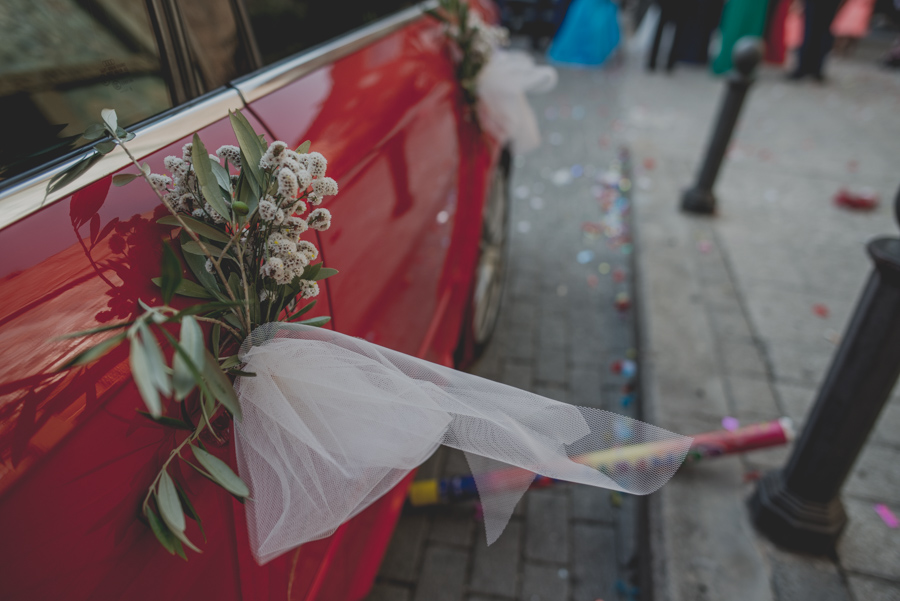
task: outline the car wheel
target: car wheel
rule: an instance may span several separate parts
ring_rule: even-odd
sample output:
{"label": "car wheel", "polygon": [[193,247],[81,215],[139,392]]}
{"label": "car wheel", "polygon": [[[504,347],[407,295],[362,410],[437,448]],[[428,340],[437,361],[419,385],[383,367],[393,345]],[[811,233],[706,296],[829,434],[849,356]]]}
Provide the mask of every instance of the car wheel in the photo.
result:
{"label": "car wheel", "polygon": [[507,152],[501,158],[491,184],[483,210],[482,230],[479,249],[479,256],[475,272],[475,283],[470,309],[470,333],[476,358],[482,353],[494,332],[500,311],[504,286],[506,279],[509,210],[509,170],[510,158]]}

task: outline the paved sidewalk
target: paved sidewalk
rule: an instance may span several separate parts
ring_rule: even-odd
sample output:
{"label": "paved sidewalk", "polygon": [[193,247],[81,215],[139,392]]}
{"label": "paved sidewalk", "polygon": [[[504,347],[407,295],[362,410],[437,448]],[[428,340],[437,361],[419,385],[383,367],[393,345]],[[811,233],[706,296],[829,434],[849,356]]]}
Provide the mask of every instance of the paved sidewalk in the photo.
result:
{"label": "paved sidewalk", "polygon": [[[597,179],[615,163],[619,150],[613,142],[613,130],[618,127],[618,74],[563,70],[556,90],[532,99],[543,129],[543,147],[517,159],[512,180],[508,282],[498,329],[484,357],[473,367],[473,373],[565,402],[636,415],[638,400],[623,407],[625,377],[611,373],[610,364],[635,352],[633,311],[616,311],[615,295],[630,292],[631,245],[611,245],[605,236],[582,229],[585,222],[599,223],[606,214],[595,196],[602,191]],[[585,601],[627,599],[637,585],[637,499],[586,486],[560,485],[527,492],[499,541],[487,548],[483,524],[475,519],[473,504],[404,511],[369,601],[475,601],[519,599],[523,601]],[[461,453],[442,450],[417,473],[419,478],[470,473]]]}
{"label": "paved sidewalk", "polygon": [[[678,210],[681,190],[692,183],[724,85],[700,69],[680,68],[671,76],[645,74],[636,60],[631,60],[621,88],[626,138],[635,154],[637,245],[649,354],[644,356],[650,385],[651,422],[686,434],[716,428],[725,414],[749,423],[788,415],[801,427],[871,267],[863,245],[874,236],[899,234],[891,212],[899,181],[897,157],[900,150],[900,80],[896,74],[859,61],[832,62],[828,85],[790,84],[775,70],[765,70],[751,91],[734,144],[718,184],[719,216],[712,218],[689,217]],[[752,490],[755,471],[782,466],[790,449],[772,450],[710,461],[683,470],[652,499],[656,576],[655,601],[738,600],[883,601],[900,599],[900,529],[889,529],[872,508],[882,502],[900,515],[900,400],[895,396],[882,415],[843,492],[850,521],[834,559],[813,558],[780,551],[754,532],[744,502]],[[834,207],[831,196],[845,185],[874,187],[883,202],[873,213],[853,213]]]}

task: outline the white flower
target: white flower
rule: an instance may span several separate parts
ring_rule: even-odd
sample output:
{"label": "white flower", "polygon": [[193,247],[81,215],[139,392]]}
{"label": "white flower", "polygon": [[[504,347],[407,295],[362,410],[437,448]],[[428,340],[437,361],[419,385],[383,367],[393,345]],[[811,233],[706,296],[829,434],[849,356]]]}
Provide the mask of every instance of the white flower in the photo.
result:
{"label": "white flower", "polygon": [[268,290],[267,289],[263,289],[259,294],[259,298],[260,302],[262,302],[269,298],[270,294]]}
{"label": "white flower", "polygon": [[284,152],[287,148],[287,144],[281,141],[274,141],[268,148],[260,160],[260,168],[265,169],[273,169],[282,166]]}
{"label": "white flower", "polygon": [[214,154],[208,154],[208,156],[211,162],[221,164],[220,160],[218,156]]}
{"label": "white flower", "polygon": [[309,299],[318,295],[319,293],[319,287],[317,282],[308,280],[300,280],[301,288],[301,294],[303,299]]}
{"label": "white flower", "polygon": [[233,145],[222,145],[216,152],[217,157],[222,160],[225,160],[240,169],[241,163],[240,149]]}
{"label": "white flower", "polygon": [[278,194],[285,197],[292,198],[297,196],[298,188],[298,181],[296,176],[293,171],[286,167],[283,167],[278,173],[277,182],[278,180]]}
{"label": "white flower", "polygon": [[307,223],[310,227],[319,231],[325,231],[331,226],[331,214],[327,209],[319,208],[311,212],[307,219]]}
{"label": "white flower", "polygon": [[307,231],[308,227],[306,220],[300,217],[291,216],[286,219],[285,222],[286,229],[290,236],[295,240],[299,240],[300,235]]}
{"label": "white flower", "polygon": [[308,241],[302,240],[296,244],[297,252],[301,253],[307,256],[310,262],[314,260],[318,257],[318,251],[314,244]]}
{"label": "white flower", "polygon": [[305,191],[309,186],[312,181],[312,177],[310,173],[305,169],[301,169],[294,172],[297,177],[300,190]]}
{"label": "white flower", "polygon": [[316,195],[320,197],[338,194],[338,186],[336,181],[329,177],[323,177],[325,178],[318,179],[313,182],[313,190]]}
{"label": "white flower", "polygon": [[307,197],[308,202],[314,206],[318,206],[322,202],[322,198],[320,196],[313,192],[314,193],[310,193]]}
{"label": "white flower", "polygon": [[186,212],[191,212],[193,205],[196,200],[193,194],[187,193],[181,195],[178,201],[178,205],[180,209]]}
{"label": "white flower", "polygon": [[288,255],[297,252],[297,245],[282,233],[278,232],[271,235],[267,240],[267,244],[269,252],[279,257]]}
{"label": "white flower", "polygon": [[192,215],[195,219],[198,219],[203,220],[207,218],[207,214],[200,208],[197,208],[193,210]]}
{"label": "white flower", "polygon": [[307,206],[305,202],[301,200],[298,200],[288,209],[287,213],[291,215],[296,214],[302,214],[307,210]]}
{"label": "white flower", "polygon": [[309,260],[304,253],[294,252],[282,258],[286,270],[290,270],[295,275],[299,277],[302,276],[305,267],[309,264]]}
{"label": "white flower", "polygon": [[314,152],[308,154],[308,159],[309,165],[308,169],[311,175],[315,178],[325,177],[327,161],[321,153]]}
{"label": "white flower", "polygon": [[214,265],[211,259],[207,259],[205,263],[205,268],[208,273],[213,274],[215,270],[214,269]]}
{"label": "white flower", "polygon": [[284,263],[280,258],[274,257],[270,257],[260,269],[260,271],[263,276],[272,278],[276,280],[284,274]]}
{"label": "white flower", "polygon": [[151,173],[148,177],[151,184],[157,191],[161,192],[165,192],[168,186],[172,183],[172,179],[167,176],[159,174]]}
{"label": "white flower", "polygon": [[267,196],[266,198],[260,201],[258,209],[260,218],[266,221],[271,221],[275,218],[278,208],[275,203],[271,201],[271,197]]}
{"label": "white flower", "polygon": [[277,209],[275,216],[272,220],[274,224],[278,225],[282,224],[285,219],[285,212],[281,209]]}
{"label": "white flower", "polygon": [[183,157],[182,157],[185,162],[192,163],[192,143],[189,142],[183,146]]}
{"label": "white flower", "polygon": [[180,179],[184,177],[189,171],[191,166],[188,162],[175,156],[169,155],[164,160],[164,164],[166,168],[173,176],[177,185]]}
{"label": "white flower", "polygon": [[203,206],[205,213],[209,215],[210,219],[217,224],[221,224],[225,222],[225,219],[214,210],[207,201]]}
{"label": "white flower", "polygon": [[277,284],[282,285],[286,285],[290,284],[295,276],[295,274],[289,270],[285,269],[281,275],[274,278]]}

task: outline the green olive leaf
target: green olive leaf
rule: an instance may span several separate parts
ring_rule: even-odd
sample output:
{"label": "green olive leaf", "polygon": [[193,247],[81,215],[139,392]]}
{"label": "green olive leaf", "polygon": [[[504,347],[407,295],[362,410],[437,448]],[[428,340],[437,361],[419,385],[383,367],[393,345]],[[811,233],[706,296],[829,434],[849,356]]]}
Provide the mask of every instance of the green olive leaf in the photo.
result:
{"label": "green olive leaf", "polygon": [[244,498],[249,496],[250,492],[246,485],[231,469],[226,463],[213,455],[195,446],[190,447],[195,457],[202,467],[206,469],[209,475],[213,477],[215,481],[232,494],[238,497]]}

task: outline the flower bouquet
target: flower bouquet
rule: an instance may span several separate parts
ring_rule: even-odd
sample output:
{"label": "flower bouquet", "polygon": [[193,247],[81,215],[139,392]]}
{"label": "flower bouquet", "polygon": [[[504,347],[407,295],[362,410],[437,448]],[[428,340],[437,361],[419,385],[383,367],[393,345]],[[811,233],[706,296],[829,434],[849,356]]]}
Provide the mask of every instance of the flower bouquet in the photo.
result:
{"label": "flower bouquet", "polygon": [[[301,319],[315,304],[319,289],[317,282],[338,273],[316,261],[319,249],[303,236],[309,229],[328,230],[332,215],[320,206],[326,197],[338,194],[337,182],[326,176],[327,160],[319,153],[310,151],[310,141],[293,150],[279,140],[268,145],[238,110],[229,115],[239,145],[225,145],[210,155],[197,134],[183,147],[182,157],[168,156],[164,162],[168,175],[150,172],[149,165],[140,165],[125,144],[134,136],[118,126],[115,110],[104,109],[101,123],[91,127],[85,136],[94,139],[106,134],[126,152],[139,173],[114,175],[113,183],[119,187],[139,178],[148,183],[169,213],[157,222],[177,229],[182,258],[195,279],[184,279],[181,262],[169,244],[164,244],[160,276],[152,281],[159,286],[163,305],[151,306],[139,301],[144,312],[138,318],[68,335],[75,337],[117,332],[72,358],[63,369],[92,362],[123,342],[129,343],[131,372],[147,410],[142,414],[160,424],[188,432],[163,463],[142,504],[142,513],[161,545],[170,552],[184,556],[184,546],[200,551],[185,535],[185,515],[201,523],[186,492],[169,474],[169,465],[178,458],[242,501],[250,494],[247,486],[225,463],[205,450],[200,433],[220,438],[216,425],[230,418],[241,420],[241,408],[232,383],[236,376],[253,377],[252,373],[241,371],[237,348],[259,324],[282,320],[320,327],[331,318]],[[169,305],[175,295],[202,300],[180,311]],[[168,363],[158,340],[167,341],[174,351]],[[186,407],[187,400],[197,407],[196,419]],[[200,323],[211,325],[209,336],[204,335]]]}

